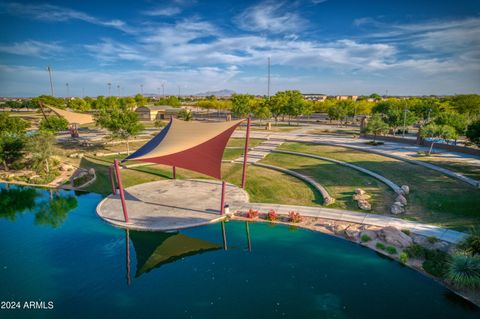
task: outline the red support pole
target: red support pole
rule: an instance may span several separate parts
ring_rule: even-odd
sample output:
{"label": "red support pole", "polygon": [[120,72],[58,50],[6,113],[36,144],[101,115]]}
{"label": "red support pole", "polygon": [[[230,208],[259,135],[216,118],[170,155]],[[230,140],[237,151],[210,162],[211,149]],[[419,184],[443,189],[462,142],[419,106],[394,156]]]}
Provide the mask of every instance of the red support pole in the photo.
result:
{"label": "red support pole", "polygon": [[248,117],[247,122],[246,137],[244,155],[243,171],[242,176],[242,189],[245,189],[246,177],[246,168],[248,156],[248,150],[250,131],[250,117]]}
{"label": "red support pole", "polygon": [[127,209],[125,199],[124,192],[121,179],[119,167],[118,160],[115,159],[114,162],[117,179],[120,195],[122,206],[125,221],[127,224],[129,220],[128,217]]}
{"label": "red support pole", "polygon": [[115,195],[116,193],[116,189],[114,177],[113,168],[111,165],[109,168],[109,173],[111,184],[112,190],[112,194]]}
{"label": "red support pole", "polygon": [[220,214],[223,215],[225,214],[225,191],[226,185],[225,181],[222,181],[222,188],[221,199],[221,203]]}
{"label": "red support pole", "polygon": [[176,166],[173,166],[173,170],[172,168],[173,172],[173,179],[176,179]]}

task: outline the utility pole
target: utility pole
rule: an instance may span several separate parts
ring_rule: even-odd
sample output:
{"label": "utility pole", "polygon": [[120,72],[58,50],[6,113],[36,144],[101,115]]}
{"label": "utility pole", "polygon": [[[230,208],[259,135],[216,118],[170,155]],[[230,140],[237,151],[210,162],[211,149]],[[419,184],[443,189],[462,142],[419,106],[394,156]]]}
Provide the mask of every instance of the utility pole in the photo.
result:
{"label": "utility pole", "polygon": [[270,76],[271,78],[270,70],[271,66],[270,65],[270,57],[268,57],[268,75],[267,92],[267,96],[269,99],[270,95],[270,82],[271,84]]}
{"label": "utility pole", "polygon": [[111,83],[107,83],[108,89],[108,96],[111,96]]}
{"label": "utility pole", "polygon": [[68,98],[70,96],[69,92],[70,94],[69,89],[69,84],[67,81],[66,86],[66,90],[67,94],[66,97]]}
{"label": "utility pole", "polygon": [[142,96],[143,94],[143,84],[140,84],[141,92]]}
{"label": "utility pole", "polygon": [[181,92],[181,87],[182,86],[178,85],[178,98],[180,98]]}
{"label": "utility pole", "polygon": [[165,87],[164,83],[161,84],[162,88],[162,96],[164,99],[165,95]]}
{"label": "utility pole", "polygon": [[407,107],[407,103],[405,99],[404,104],[404,116],[403,131],[403,135],[402,133],[403,138],[405,137],[406,125],[406,117]]}
{"label": "utility pole", "polygon": [[54,94],[54,91],[52,79],[52,70],[50,66],[48,66],[47,69],[49,74],[49,78],[51,91],[51,95],[53,98]]}
{"label": "utility pole", "polygon": [[86,89],[82,88],[82,98],[86,97],[85,96],[85,90]]}
{"label": "utility pole", "polygon": [[118,83],[117,87],[118,91],[118,97],[120,97],[120,86]]}

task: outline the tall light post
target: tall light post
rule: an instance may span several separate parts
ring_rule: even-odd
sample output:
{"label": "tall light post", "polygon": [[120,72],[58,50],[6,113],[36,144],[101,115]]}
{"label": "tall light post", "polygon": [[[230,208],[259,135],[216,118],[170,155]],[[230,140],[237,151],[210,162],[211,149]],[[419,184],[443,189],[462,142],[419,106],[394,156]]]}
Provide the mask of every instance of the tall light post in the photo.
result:
{"label": "tall light post", "polygon": [[51,91],[51,95],[53,98],[54,94],[54,91],[52,77],[52,70],[50,66],[48,66],[47,69],[49,74],[49,78]]}
{"label": "tall light post", "polygon": [[120,86],[118,83],[117,87],[118,91],[118,97],[120,97]]}
{"label": "tall light post", "polygon": [[402,137],[405,137],[406,125],[406,117],[407,107],[407,103],[405,99],[404,101],[404,117],[403,130]]}
{"label": "tall light post", "polygon": [[162,96],[164,99],[165,95],[165,84],[163,83],[161,84],[162,90]]}
{"label": "tall light post", "polygon": [[70,96],[69,92],[70,94],[69,89],[69,84],[67,81],[66,86],[66,90],[67,94],[66,97],[68,98]]}
{"label": "tall light post", "polygon": [[111,96],[111,86],[112,84],[111,83],[107,83],[108,89],[108,96]]}
{"label": "tall light post", "polygon": [[142,96],[144,92],[143,91],[143,84],[140,84],[141,92]]}
{"label": "tall light post", "polygon": [[82,86],[82,98],[86,97],[85,96],[85,90]]}
{"label": "tall light post", "polygon": [[268,99],[270,96],[270,85],[271,81],[270,77],[271,77],[270,71],[271,67],[270,63],[271,61],[270,62],[270,57],[268,57],[268,73],[267,94]]}
{"label": "tall light post", "polygon": [[182,86],[178,85],[178,98],[180,98],[181,92],[181,87]]}

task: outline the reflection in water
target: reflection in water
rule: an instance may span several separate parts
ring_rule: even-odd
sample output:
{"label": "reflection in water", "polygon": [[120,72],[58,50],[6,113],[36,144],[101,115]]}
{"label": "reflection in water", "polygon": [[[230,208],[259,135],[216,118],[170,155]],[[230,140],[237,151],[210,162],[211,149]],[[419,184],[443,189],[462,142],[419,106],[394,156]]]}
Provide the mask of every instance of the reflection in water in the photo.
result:
{"label": "reflection in water", "polygon": [[17,215],[28,211],[35,212],[35,224],[52,226],[53,228],[57,228],[63,224],[67,217],[69,212],[78,206],[78,199],[73,195],[66,195],[54,190],[49,191],[49,201],[36,202],[37,198],[41,197],[41,191],[34,188],[17,186],[13,186],[0,189],[0,216],[9,220],[14,221]]}
{"label": "reflection in water", "polygon": [[129,285],[131,284],[130,267],[130,241],[129,230],[127,229],[125,229],[126,239],[126,266],[127,272],[126,276],[127,280],[127,285]]}
{"label": "reflection in water", "polygon": [[39,195],[35,189],[31,188],[27,188],[14,186],[15,187],[4,188],[0,189],[0,217],[13,221],[16,219],[16,215],[24,212],[27,210],[32,210],[35,206],[35,200]]}
{"label": "reflection in water", "polygon": [[[221,249],[220,245],[207,241],[187,236],[176,232],[172,233],[156,232],[151,232],[131,231],[126,235],[130,235],[135,251],[137,259],[137,268],[135,276],[136,278],[143,274],[161,266],[165,264],[173,262],[184,257],[198,254],[209,251]],[[129,271],[129,264],[126,269]],[[128,248],[126,253],[129,254]],[[127,255],[127,261],[129,259]]]}
{"label": "reflection in water", "polygon": [[224,250],[228,250],[227,240],[226,236],[225,223],[226,222],[222,221],[221,224],[222,233],[223,245]]}
{"label": "reflection in water", "polygon": [[250,236],[249,224],[248,220],[246,223],[245,221],[246,231],[247,239],[248,251],[251,252],[252,252],[252,248]]}
{"label": "reflection in water", "polygon": [[76,197],[72,195],[62,196],[58,193],[53,194],[51,191],[50,201],[42,203],[39,210],[35,216],[35,224],[42,225],[48,225],[57,228],[63,224],[67,217],[69,212],[74,209],[78,206],[78,201]]}

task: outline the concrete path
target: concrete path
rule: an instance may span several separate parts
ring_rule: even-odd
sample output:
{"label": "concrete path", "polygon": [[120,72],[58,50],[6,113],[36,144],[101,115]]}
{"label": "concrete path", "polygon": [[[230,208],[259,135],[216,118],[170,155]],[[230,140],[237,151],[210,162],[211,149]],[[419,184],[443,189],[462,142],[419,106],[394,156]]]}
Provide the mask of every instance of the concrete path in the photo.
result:
{"label": "concrete path", "polygon": [[275,210],[278,214],[286,215],[291,211],[299,212],[302,216],[313,217],[335,220],[382,227],[391,226],[401,229],[407,229],[416,234],[426,236],[434,236],[441,240],[455,244],[461,241],[466,235],[463,233],[452,230],[448,230],[440,227],[400,219],[382,215],[358,212],[320,207],[315,207],[257,203],[245,203],[239,211],[247,211],[250,209],[260,210],[260,212],[266,213],[271,209]]}
{"label": "concrete path", "polygon": [[[383,145],[373,146],[365,144],[365,139],[356,138],[334,135],[325,135],[307,134],[309,129],[314,129],[315,125],[310,127],[303,127],[302,129],[289,132],[252,131],[251,138],[284,140],[284,142],[305,142],[345,147],[378,154],[425,167],[439,172],[443,174],[459,180],[475,187],[480,187],[480,181],[466,176],[460,173],[435,165],[412,158],[420,151],[428,151],[427,147],[385,141]],[[472,155],[442,150],[436,150],[440,155],[446,159],[454,160],[463,163],[480,166],[480,158]],[[244,137],[245,132],[235,132],[232,137]]]}
{"label": "concrete path", "polygon": [[[203,180],[165,180],[142,184],[125,189],[125,195],[129,222],[125,224],[121,202],[119,195],[110,195],[99,203],[96,210],[98,215],[107,222],[120,227],[139,230],[158,231],[165,231],[193,227],[208,224],[225,218],[219,214],[220,209],[221,181]],[[248,195],[243,189],[231,184],[227,184],[226,196],[232,212],[248,202]]]}

